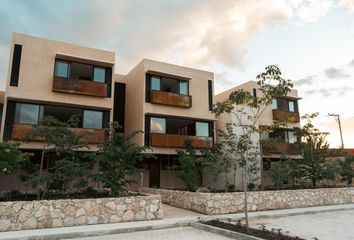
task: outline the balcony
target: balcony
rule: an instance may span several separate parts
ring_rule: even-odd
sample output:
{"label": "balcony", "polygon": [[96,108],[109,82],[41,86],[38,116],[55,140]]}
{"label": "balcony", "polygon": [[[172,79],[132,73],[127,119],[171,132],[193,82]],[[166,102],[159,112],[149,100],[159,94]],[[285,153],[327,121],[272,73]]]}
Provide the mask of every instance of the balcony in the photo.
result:
{"label": "balcony", "polygon": [[[92,144],[99,144],[103,143],[105,137],[104,130],[105,129],[96,129],[76,128],[70,128],[70,129],[74,134]],[[13,124],[12,126],[11,139],[14,140],[23,140],[33,129],[33,125],[25,124]],[[43,141],[43,139],[39,138],[38,138],[34,140],[37,141]],[[47,126],[43,126],[43,128],[54,128]]]}
{"label": "balcony", "polygon": [[296,143],[292,143],[280,142],[276,140],[272,139],[267,139],[269,140],[263,140],[261,141],[262,151],[263,155],[276,154],[285,154],[296,155],[300,155],[302,154],[301,150],[300,145]]}
{"label": "balcony", "polygon": [[155,133],[151,133],[150,136],[150,145],[154,147],[176,148],[185,148],[184,144],[187,139],[189,139],[192,141],[192,145],[196,148],[211,148],[213,145],[213,138],[209,137],[201,137],[193,136],[181,135],[167,134]]}
{"label": "balcony", "polygon": [[300,122],[300,117],[298,112],[291,112],[278,109],[273,109],[273,120],[285,120],[287,119],[291,121],[292,122]]}
{"label": "balcony", "polygon": [[192,96],[186,95],[182,95],[168,92],[160,91],[154,91],[156,90],[150,92],[150,102],[152,103],[166,105],[179,107],[188,108],[192,107]]}
{"label": "balcony", "polygon": [[73,79],[54,76],[52,90],[54,92],[61,92],[78,94],[98,97],[102,97],[103,98],[107,96],[107,84],[103,83],[86,80]]}

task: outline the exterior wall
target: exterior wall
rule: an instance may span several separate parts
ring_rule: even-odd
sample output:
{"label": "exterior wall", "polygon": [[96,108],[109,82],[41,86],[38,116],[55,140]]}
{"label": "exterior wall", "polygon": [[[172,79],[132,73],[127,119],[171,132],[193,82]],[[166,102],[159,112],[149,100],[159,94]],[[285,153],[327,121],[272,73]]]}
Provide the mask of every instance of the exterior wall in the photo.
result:
{"label": "exterior wall", "polygon": [[[354,203],[354,188],[329,188],[325,189],[288,190],[282,191],[257,191],[248,193],[248,211],[260,211],[278,209],[285,209],[309,207],[318,206]],[[209,215],[224,214],[243,212],[244,202],[244,193],[240,192],[226,193],[205,193],[178,191],[155,189],[148,189],[144,188],[139,191],[146,193],[161,195],[162,202],[174,206],[198,212]]]}
{"label": "exterior wall", "polygon": [[[213,73],[203,71],[174,65],[151,60],[144,59],[132,70],[126,75],[126,107],[126,127],[127,133],[137,130],[141,130],[144,131],[144,122],[146,114],[154,114],[164,116],[172,116],[190,118],[211,121],[215,121],[214,115],[209,111],[208,98],[208,80],[213,80]],[[181,77],[190,78],[189,83],[189,93],[192,97],[192,108],[184,108],[148,103],[145,102],[146,84],[145,76],[148,71],[157,72]],[[176,148],[158,148],[154,147],[151,152],[158,154],[176,154]],[[144,145],[144,135],[142,134],[134,139],[140,145]],[[132,107],[132,102],[136,103]]]}
{"label": "exterior wall", "polygon": [[[108,66],[112,66],[112,72],[114,72],[115,53],[111,52],[90,48],[30,36],[14,33],[12,41],[12,46],[10,55],[8,73],[6,87],[4,108],[3,112],[6,113],[7,101],[9,99],[21,100],[25,101],[45,103],[55,103],[63,105],[68,105],[86,107],[103,110],[112,110],[113,102],[113,98],[104,98],[65,93],[52,92],[52,88],[54,72],[55,59],[58,54],[76,58],[84,59],[90,61],[103,63]],[[21,61],[19,77],[18,87],[10,86],[11,67],[13,52],[13,48],[14,44],[21,44],[22,48]],[[1,127],[1,138],[3,135],[5,117],[3,117]],[[112,114],[110,116],[112,120]]]}
{"label": "exterior wall", "polygon": [[11,231],[31,229],[36,229],[62,227],[66,227],[95,224],[99,224],[123,222],[143,220],[148,220],[161,219],[163,216],[161,197],[157,195],[149,195],[147,196],[141,196],[114,198],[84,199],[75,199],[30,201],[26,202],[22,201],[14,202],[0,202],[0,231]]}

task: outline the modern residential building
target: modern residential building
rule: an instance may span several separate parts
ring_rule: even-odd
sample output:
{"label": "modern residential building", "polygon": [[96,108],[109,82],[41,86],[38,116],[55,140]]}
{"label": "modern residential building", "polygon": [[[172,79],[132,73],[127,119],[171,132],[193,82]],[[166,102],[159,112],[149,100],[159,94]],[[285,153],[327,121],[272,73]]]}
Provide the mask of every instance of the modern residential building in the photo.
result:
{"label": "modern residential building", "polygon": [[[277,163],[281,157],[285,155],[294,159],[301,158],[301,151],[299,143],[300,140],[296,134],[297,130],[300,126],[300,121],[298,103],[299,98],[296,90],[292,90],[287,96],[280,96],[273,100],[272,106],[267,106],[261,118],[258,123],[258,126],[268,126],[272,124],[274,120],[283,120],[287,119],[291,121],[285,126],[273,130],[272,132],[263,134],[253,134],[252,139],[253,144],[259,149],[262,157],[259,159],[258,172],[255,176],[251,176],[250,180],[257,184],[267,185],[271,184],[271,180],[268,174],[269,169]],[[215,96],[215,101],[220,102],[226,100],[231,93],[239,89],[242,89],[256,96],[260,93],[258,89],[259,87],[256,81],[250,81],[221,93]],[[233,115],[225,113],[217,118],[217,129],[225,129],[225,125],[228,123],[237,123],[237,121]],[[236,188],[242,188],[242,175],[240,170],[236,174]],[[224,188],[225,177],[220,177],[214,188]],[[234,175],[232,171],[228,177],[230,183],[234,183]],[[240,128],[234,126],[234,133],[241,135],[242,133]],[[251,110],[245,106],[245,112],[250,111]]]}
{"label": "modern residential building", "polygon": [[167,188],[183,188],[184,186],[177,176],[177,171],[171,170],[171,166],[176,165],[177,161],[176,151],[184,148],[184,141],[189,138],[196,149],[213,147],[214,141],[214,128],[215,116],[211,113],[213,102],[213,82],[214,78],[213,73],[185,67],[144,59],[132,70],[125,76],[126,86],[126,117],[125,132],[127,133],[138,130],[144,131],[144,134],[139,135],[135,138],[135,142],[141,146],[146,146],[150,148],[150,152],[158,158],[154,159],[146,159],[144,163],[146,171],[142,181],[144,186]]}
{"label": "modern residential building", "polygon": [[[150,60],[143,60],[126,75],[115,74],[115,53],[15,33],[13,35],[5,93],[3,99],[3,117],[1,123],[1,139],[6,140],[17,141],[22,139],[46,116],[52,116],[62,121],[68,121],[72,115],[79,116],[79,125],[71,130],[77,134],[86,138],[90,148],[82,151],[96,151],[99,144],[103,142],[105,136],[104,129],[112,121],[116,121],[122,126],[122,130],[128,134],[135,131],[144,131],[143,135],[137,135],[134,141],[141,146],[148,146],[157,159],[147,159],[143,162],[146,169],[143,176],[138,175],[133,176],[141,185],[172,188],[184,186],[176,177],[176,171],[167,171],[168,167],[176,164],[176,150],[183,149],[185,141],[188,137],[196,148],[212,147],[214,140],[214,123],[215,119],[211,111],[213,100],[213,73]],[[31,162],[38,163],[43,144],[39,141],[21,143],[20,147],[23,151],[31,152]]]}
{"label": "modern residential building", "polygon": [[[113,109],[118,107],[119,103],[114,101],[114,94],[119,92],[120,77],[113,74],[115,66],[115,53],[101,50],[74,45],[15,33],[12,39],[8,73],[4,98],[3,111],[1,126],[1,139],[14,141],[23,139],[45,116],[52,116],[62,121],[68,121],[73,114],[79,118],[78,126],[71,129],[74,133],[85,137],[89,144],[89,148],[82,151],[96,151],[97,147],[104,139],[104,129],[110,121],[118,119],[118,112],[113,113]],[[31,161],[38,162],[43,145],[39,140],[27,143],[23,143],[19,146],[23,151],[31,152]]]}

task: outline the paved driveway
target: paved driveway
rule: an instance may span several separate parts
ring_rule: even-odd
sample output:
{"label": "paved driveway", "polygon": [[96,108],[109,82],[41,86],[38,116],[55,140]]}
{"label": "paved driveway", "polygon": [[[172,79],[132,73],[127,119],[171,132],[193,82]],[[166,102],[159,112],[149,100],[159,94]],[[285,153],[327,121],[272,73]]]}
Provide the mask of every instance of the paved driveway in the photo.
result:
{"label": "paved driveway", "polygon": [[274,228],[280,228],[287,231],[290,231],[290,235],[295,235],[307,239],[311,239],[312,237],[316,237],[321,240],[354,240],[354,210],[345,210],[343,211],[338,211],[304,215],[293,216],[281,218],[273,219],[264,219],[254,220],[250,223],[254,226],[258,227],[263,224],[269,229]]}
{"label": "paved driveway", "polygon": [[216,234],[205,231],[200,230],[192,227],[177,227],[175,228],[165,229],[159,230],[141,231],[129,233],[116,234],[110,235],[98,236],[82,238],[76,240],[145,240],[149,239],[158,240],[217,240],[228,240],[232,239]]}

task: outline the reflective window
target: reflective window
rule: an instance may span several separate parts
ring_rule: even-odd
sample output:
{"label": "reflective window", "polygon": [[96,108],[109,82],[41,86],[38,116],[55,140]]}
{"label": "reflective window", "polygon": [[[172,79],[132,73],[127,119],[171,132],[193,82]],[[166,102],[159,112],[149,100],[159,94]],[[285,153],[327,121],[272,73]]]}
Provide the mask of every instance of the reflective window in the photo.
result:
{"label": "reflective window", "polygon": [[288,108],[289,112],[295,112],[295,102],[293,101],[288,101]]}
{"label": "reflective window", "polygon": [[277,99],[273,99],[272,102],[272,109],[278,109],[277,103]]}
{"label": "reflective window", "polygon": [[188,82],[186,82],[180,81],[179,84],[179,94],[188,95]]}
{"label": "reflective window", "polygon": [[151,117],[150,124],[151,129],[151,133],[166,133],[166,119],[164,118]]}
{"label": "reflective window", "polygon": [[260,135],[260,139],[263,140],[269,139],[269,133],[267,132],[262,132]]}
{"label": "reflective window", "polygon": [[83,124],[83,128],[91,128],[100,129],[102,128],[103,116],[103,112],[100,111],[84,110]]}
{"label": "reflective window", "polygon": [[160,83],[160,77],[152,76],[151,79],[151,90],[158,90],[158,92],[161,88]]}
{"label": "reflective window", "polygon": [[297,137],[296,132],[293,132],[289,131],[288,133],[288,137],[287,142],[290,143],[297,143]]}
{"label": "reflective window", "polygon": [[196,122],[196,136],[207,137],[209,137],[209,124],[204,122]]}
{"label": "reflective window", "polygon": [[43,106],[39,105],[23,103],[18,103],[16,104],[15,117],[15,123],[28,124],[37,124],[42,120],[43,116]]}
{"label": "reflective window", "polygon": [[65,61],[56,60],[55,69],[55,76],[60,77],[62,77],[67,78],[69,75],[69,63]]}
{"label": "reflective window", "polygon": [[95,82],[99,82],[104,83],[105,81],[105,68],[99,67],[94,67],[94,74],[93,79]]}

